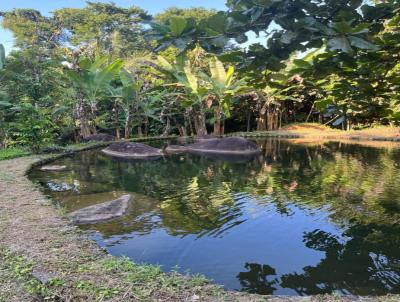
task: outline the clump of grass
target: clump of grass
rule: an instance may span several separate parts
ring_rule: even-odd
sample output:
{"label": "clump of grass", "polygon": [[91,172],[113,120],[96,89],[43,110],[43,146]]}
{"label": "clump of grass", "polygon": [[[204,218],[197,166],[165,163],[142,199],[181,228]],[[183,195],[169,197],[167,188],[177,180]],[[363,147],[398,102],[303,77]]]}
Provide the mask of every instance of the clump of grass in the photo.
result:
{"label": "clump of grass", "polygon": [[[129,258],[111,258],[102,261],[101,265],[103,269],[110,273],[121,274],[124,276],[125,282],[131,286],[130,290],[136,298],[140,300],[144,299],[148,299],[156,292],[172,293],[195,292],[209,284],[209,282],[203,275],[196,275],[188,277],[183,276],[177,272],[164,273],[159,266],[147,264],[139,264],[133,263]],[[221,289],[217,286],[211,286],[207,289],[217,292]]]}
{"label": "clump of grass", "polygon": [[9,159],[20,157],[30,155],[31,153],[27,150],[23,148],[17,147],[12,147],[14,148],[0,149],[0,160],[4,160]]}
{"label": "clump of grass", "polygon": [[[6,249],[0,249],[0,257],[2,262],[0,266],[2,273],[0,276],[0,280],[2,284],[9,282],[10,279],[15,281],[18,283],[17,288],[23,291],[36,299],[49,299],[54,298],[48,289],[32,275],[33,266],[33,262],[28,260],[24,257],[20,255],[13,253]],[[1,294],[0,296],[0,300],[7,297],[7,294],[13,295],[13,292],[7,293],[6,289],[4,291],[0,289]],[[2,280],[3,278],[8,280]],[[1,295],[5,295],[2,298]]]}

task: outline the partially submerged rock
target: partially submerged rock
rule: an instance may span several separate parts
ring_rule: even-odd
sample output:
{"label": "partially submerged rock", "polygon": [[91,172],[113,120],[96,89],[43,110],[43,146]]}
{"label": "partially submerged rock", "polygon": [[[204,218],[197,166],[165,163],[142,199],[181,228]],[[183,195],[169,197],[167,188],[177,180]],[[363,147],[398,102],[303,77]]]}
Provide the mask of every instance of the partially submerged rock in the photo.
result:
{"label": "partially submerged rock", "polygon": [[101,142],[105,142],[114,141],[115,139],[115,137],[111,135],[107,134],[96,134],[94,135],[93,135],[83,138],[83,142]]}
{"label": "partially submerged rock", "polygon": [[71,213],[70,216],[74,224],[91,224],[103,222],[115,219],[125,215],[128,211],[130,203],[132,196],[128,194],[122,196],[117,199],[110,201],[86,207]]}
{"label": "partially submerged rock", "polygon": [[117,157],[126,158],[139,158],[154,157],[158,157],[163,155],[162,150],[141,143],[125,142],[116,142],[101,151],[105,154]]}
{"label": "partially submerged rock", "polygon": [[40,168],[41,171],[62,171],[66,170],[67,167],[64,165],[45,165]]}
{"label": "partially submerged rock", "polygon": [[247,155],[256,154],[261,151],[255,143],[244,138],[238,137],[225,137],[227,138],[216,139],[212,139],[206,140],[189,145],[187,147],[190,152],[201,153],[229,154]]}
{"label": "partially submerged rock", "polygon": [[220,139],[219,137],[212,135],[198,135],[194,137],[194,142],[201,142],[211,140],[216,140]]}
{"label": "partially submerged rock", "polygon": [[181,153],[189,151],[187,150],[189,149],[185,146],[179,145],[169,145],[164,149],[164,153],[171,154]]}

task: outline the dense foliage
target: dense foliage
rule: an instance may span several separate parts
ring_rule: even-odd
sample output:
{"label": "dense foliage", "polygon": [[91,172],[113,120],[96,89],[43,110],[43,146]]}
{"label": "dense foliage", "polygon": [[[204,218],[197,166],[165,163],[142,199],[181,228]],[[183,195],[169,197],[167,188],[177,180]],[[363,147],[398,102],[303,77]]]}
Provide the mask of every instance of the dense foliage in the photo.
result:
{"label": "dense foliage", "polygon": [[[173,7],[153,17],[138,7],[121,8],[113,4],[90,2],[83,8],[67,8],[56,10],[48,17],[33,9],[18,9],[1,13],[2,27],[13,32],[16,46],[6,57],[4,47],[0,45],[0,142],[1,146],[26,145],[37,151],[44,146],[57,142],[78,141],[99,131],[128,139],[133,135],[167,135],[172,133],[186,135],[213,133],[219,135],[230,131],[271,130],[291,122],[319,122],[346,129],[374,124],[397,124],[400,119],[400,30],[400,3],[396,0],[369,2],[350,0],[335,1],[283,0],[227,0],[227,12],[218,12],[201,8],[183,9]],[[265,43],[259,43],[247,38],[251,32],[264,37]]]}

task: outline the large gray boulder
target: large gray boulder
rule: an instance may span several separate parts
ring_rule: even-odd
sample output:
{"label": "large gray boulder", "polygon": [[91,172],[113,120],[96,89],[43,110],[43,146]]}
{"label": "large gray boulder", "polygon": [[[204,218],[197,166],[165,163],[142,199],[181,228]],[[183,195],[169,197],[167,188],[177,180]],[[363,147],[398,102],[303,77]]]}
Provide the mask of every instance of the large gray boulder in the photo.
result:
{"label": "large gray boulder", "polygon": [[163,155],[162,150],[141,143],[125,142],[117,142],[113,143],[106,148],[102,150],[103,153],[112,156],[123,158],[139,158],[154,157],[158,157]]}
{"label": "large gray boulder", "polygon": [[73,212],[69,216],[74,224],[92,224],[109,221],[123,216],[128,212],[130,201],[131,203],[132,196],[127,194],[122,196],[117,199],[110,201],[86,207]]}
{"label": "large gray boulder", "polygon": [[226,154],[249,155],[256,154],[260,152],[260,150],[257,145],[253,142],[244,138],[238,137],[225,137],[227,138],[215,139],[211,139],[198,142],[187,146],[189,152],[199,153],[220,154]]}

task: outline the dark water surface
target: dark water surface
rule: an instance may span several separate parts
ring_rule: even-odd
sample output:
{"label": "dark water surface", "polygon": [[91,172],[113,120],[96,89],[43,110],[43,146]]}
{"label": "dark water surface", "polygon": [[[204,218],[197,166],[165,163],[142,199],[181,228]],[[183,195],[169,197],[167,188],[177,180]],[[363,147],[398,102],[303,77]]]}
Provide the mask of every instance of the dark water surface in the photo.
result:
{"label": "dark water surface", "polygon": [[89,151],[58,160],[56,164],[66,165],[69,170],[61,172],[32,172],[30,178],[41,183],[55,200],[71,211],[93,204],[110,200],[127,192],[135,197],[129,215],[116,221],[83,227],[98,231],[93,238],[115,256],[126,255],[136,262],[159,264],[166,271],[179,267],[182,272],[200,273],[228,288],[263,294],[304,295],[326,293],[377,295],[400,292],[400,148],[375,148],[336,142],[313,145],[302,145],[283,140],[270,139],[257,141],[264,153],[254,158],[210,158],[186,154],[146,161],[121,160],[108,157],[97,151]]}

